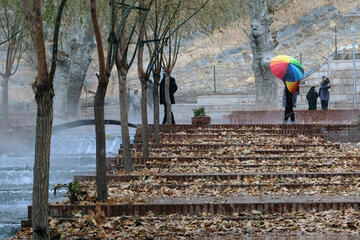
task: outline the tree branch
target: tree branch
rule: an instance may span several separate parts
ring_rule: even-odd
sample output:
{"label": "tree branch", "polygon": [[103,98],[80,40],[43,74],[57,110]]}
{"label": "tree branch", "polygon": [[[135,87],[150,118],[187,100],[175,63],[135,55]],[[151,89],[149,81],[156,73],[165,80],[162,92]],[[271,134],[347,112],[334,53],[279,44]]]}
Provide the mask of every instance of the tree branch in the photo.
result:
{"label": "tree branch", "polygon": [[171,37],[171,35],[175,32],[187,22],[201,10],[210,0],[206,0],[206,2],[201,5],[196,11],[183,22],[172,31],[169,37]]}
{"label": "tree branch", "polygon": [[127,8],[135,9],[145,11],[149,11],[150,9],[151,8],[146,8],[134,6],[131,6],[131,5],[120,2],[114,2],[117,4],[121,6],[123,6]]}
{"label": "tree branch", "polygon": [[91,14],[93,26],[97,44],[98,56],[99,60],[99,64],[100,74],[98,77],[99,83],[102,84],[106,84],[106,80],[105,63],[105,59],[104,54],[103,45],[102,41],[100,28],[98,23],[96,7],[96,2],[95,0],[91,0]]}
{"label": "tree branch", "polygon": [[62,14],[65,4],[67,0],[62,0],[59,7],[57,14],[54,32],[53,41],[53,52],[51,66],[49,76],[50,81],[52,82],[54,78],[56,69],[57,56],[58,50],[58,42],[59,32],[61,21]]}

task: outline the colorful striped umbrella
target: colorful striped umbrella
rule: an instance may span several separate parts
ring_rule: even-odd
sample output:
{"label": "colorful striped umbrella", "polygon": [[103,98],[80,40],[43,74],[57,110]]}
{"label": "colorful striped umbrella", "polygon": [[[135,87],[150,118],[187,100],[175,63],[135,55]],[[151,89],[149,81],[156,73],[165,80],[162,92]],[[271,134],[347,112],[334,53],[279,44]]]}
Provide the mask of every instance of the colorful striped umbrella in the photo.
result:
{"label": "colorful striped umbrella", "polygon": [[284,81],[288,89],[291,93],[295,93],[298,89],[299,84],[304,75],[304,71],[302,66],[300,62],[294,58],[286,55],[278,55],[271,60],[270,65],[271,70],[274,75],[280,79]]}

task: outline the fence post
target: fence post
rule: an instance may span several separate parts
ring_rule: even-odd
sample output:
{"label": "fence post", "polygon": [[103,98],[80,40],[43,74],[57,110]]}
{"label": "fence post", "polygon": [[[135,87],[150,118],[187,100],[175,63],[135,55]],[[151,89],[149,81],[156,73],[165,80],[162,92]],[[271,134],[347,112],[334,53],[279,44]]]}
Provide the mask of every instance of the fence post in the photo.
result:
{"label": "fence post", "polygon": [[214,92],[216,95],[216,68],[214,65],[213,69],[214,81]]}
{"label": "fence post", "polygon": [[88,91],[87,86],[85,86],[86,96],[86,104],[85,102],[86,106],[86,115],[88,112]]}
{"label": "fence post", "polygon": [[353,95],[354,101],[354,110],[357,106],[357,99],[356,80],[356,62],[355,45],[355,27],[353,26],[351,27],[352,35],[353,52],[353,77],[354,93],[354,97]]}

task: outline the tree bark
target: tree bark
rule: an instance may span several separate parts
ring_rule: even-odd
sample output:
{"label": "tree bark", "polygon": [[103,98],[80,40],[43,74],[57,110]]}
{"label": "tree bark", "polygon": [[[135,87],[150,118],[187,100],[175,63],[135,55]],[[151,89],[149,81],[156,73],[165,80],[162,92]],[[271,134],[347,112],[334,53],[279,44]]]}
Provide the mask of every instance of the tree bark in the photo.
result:
{"label": "tree bark", "polygon": [[158,144],[160,143],[160,129],[159,124],[160,118],[159,109],[160,105],[159,96],[160,74],[153,74],[154,82],[153,97],[153,101],[154,107],[153,105],[154,117],[154,122],[153,126],[154,136],[155,143]]}
{"label": "tree bark", "polygon": [[95,95],[94,106],[95,127],[96,137],[96,173],[97,195],[97,200],[102,201],[107,201],[107,191],[106,168],[106,141],[105,132],[104,109],[104,101],[106,93],[107,87],[107,83],[101,83],[101,81],[98,85],[97,91]]}
{"label": "tree bark", "polygon": [[271,60],[274,56],[274,49],[272,36],[270,31],[270,27],[273,20],[273,14],[269,11],[266,0],[253,0],[251,16],[251,45],[253,53],[253,61],[252,66],[255,76],[256,98],[256,104],[258,109],[273,109],[277,107],[277,101],[278,81],[272,73],[270,69],[270,64]]}
{"label": "tree bark", "polygon": [[9,111],[8,94],[8,89],[9,75],[5,74],[3,77],[2,88],[2,125],[3,125],[2,127],[6,129],[9,127],[10,127],[9,115]]}
{"label": "tree bark", "polygon": [[22,0],[22,8],[25,14],[27,25],[29,26],[33,44],[36,50],[37,60],[37,76],[32,85],[37,105],[36,133],[35,146],[34,173],[32,207],[32,217],[33,239],[49,239],[48,199],[49,177],[50,153],[51,137],[53,117],[53,99],[54,95],[53,82],[53,78],[56,68],[58,36],[61,20],[62,12],[65,6],[66,0],[62,0],[59,6],[55,24],[53,40],[53,56],[51,64],[51,69],[49,74],[46,61],[45,40],[43,30],[42,15],[41,10],[42,8],[40,0],[34,0],[32,7],[29,0]]}
{"label": "tree bark", "polygon": [[75,117],[78,113],[79,107],[79,102],[83,85],[85,80],[86,74],[90,64],[93,59],[93,53],[96,47],[94,43],[94,34],[90,23],[85,23],[81,25],[79,20],[72,24],[73,25],[63,41],[61,52],[59,54],[57,72],[54,81],[55,94],[54,103],[54,111],[62,112],[69,116]]}
{"label": "tree bark", "polygon": [[[100,73],[97,75],[98,79],[98,85],[94,101],[94,114],[95,122],[96,144],[96,174],[97,196],[98,201],[107,201],[107,190],[106,167],[106,145],[105,128],[104,109],[105,97],[108,84],[108,77],[111,75],[106,73],[111,71],[112,66],[109,64],[107,70],[106,67],[103,45],[101,35],[100,27],[98,23],[96,7],[96,0],[91,0],[91,14],[93,26],[97,44],[98,55],[99,59],[99,69]],[[111,51],[107,52],[110,56]]]}
{"label": "tree bark", "polygon": [[148,79],[141,79],[141,95],[142,93],[141,102],[141,106],[142,126],[142,149],[144,159],[149,157],[149,128],[148,124],[147,107],[147,87]]}
{"label": "tree bark", "polygon": [[53,117],[53,98],[54,94],[51,86],[44,89],[39,89],[35,97],[37,104],[36,134],[35,147],[34,176],[33,184],[32,209],[32,225],[34,234],[33,239],[49,239],[48,199],[49,183],[49,175],[50,153],[51,137]]}
{"label": "tree bark", "polygon": [[127,106],[126,91],[127,75],[128,69],[124,67],[119,67],[118,70],[119,91],[120,107],[121,132],[122,139],[123,157],[122,155],[125,167],[125,172],[129,173],[129,172],[133,171],[133,166],[131,153],[130,134],[129,136],[128,117]]}
{"label": "tree bark", "polygon": [[169,90],[170,80],[170,74],[166,73],[165,82],[165,99],[167,110],[167,120],[166,120],[168,125],[171,124],[172,124],[172,118],[171,111],[172,111],[171,107],[171,103]]}

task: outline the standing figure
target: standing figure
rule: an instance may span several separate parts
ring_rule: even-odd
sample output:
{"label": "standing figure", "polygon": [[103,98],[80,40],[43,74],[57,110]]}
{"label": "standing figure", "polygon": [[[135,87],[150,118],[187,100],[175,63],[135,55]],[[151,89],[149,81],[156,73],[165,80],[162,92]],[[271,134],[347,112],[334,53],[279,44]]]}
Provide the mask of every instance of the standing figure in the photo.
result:
{"label": "standing figure", "polygon": [[323,77],[322,81],[320,85],[319,94],[321,102],[322,110],[326,110],[328,109],[329,97],[329,88],[331,88],[330,81],[328,77],[323,76]]}
{"label": "standing figure", "polygon": [[284,117],[283,124],[287,124],[287,123],[289,116],[291,120],[290,124],[294,124],[295,122],[295,114],[293,110],[294,107],[296,107],[297,96],[299,92],[299,90],[293,94],[288,90],[286,86],[285,86],[284,90],[283,101],[283,107],[285,107],[285,112]]}
{"label": "standing figure", "polygon": [[312,86],[306,96],[306,98],[308,102],[309,107],[308,110],[316,110],[317,108],[317,99],[319,95],[318,94],[315,89],[315,86]]}
{"label": "standing figure", "polygon": [[[164,69],[163,71],[163,77],[160,83],[160,104],[163,104],[164,106],[164,117],[162,123],[162,124],[166,124],[167,120],[167,109],[165,95],[165,76],[166,74]],[[177,90],[177,86],[176,83],[175,78],[174,78],[170,76],[169,89],[170,100],[171,104],[175,104],[175,101],[174,94]],[[173,124],[175,124],[173,113],[171,112],[172,125]]]}
{"label": "standing figure", "polygon": [[147,93],[147,102],[149,109],[153,110],[153,96],[154,84],[152,80],[150,79],[149,78],[148,83],[147,88],[148,86]]}
{"label": "standing figure", "polygon": [[127,111],[129,115],[129,113],[130,107],[132,103],[131,95],[130,90],[130,88],[127,88],[126,96],[127,106]]}
{"label": "standing figure", "polygon": [[140,113],[141,101],[141,97],[139,93],[138,95],[138,91],[136,88],[134,91],[134,94],[132,98],[133,99],[132,101],[134,113],[135,118],[136,118],[140,117]]}

